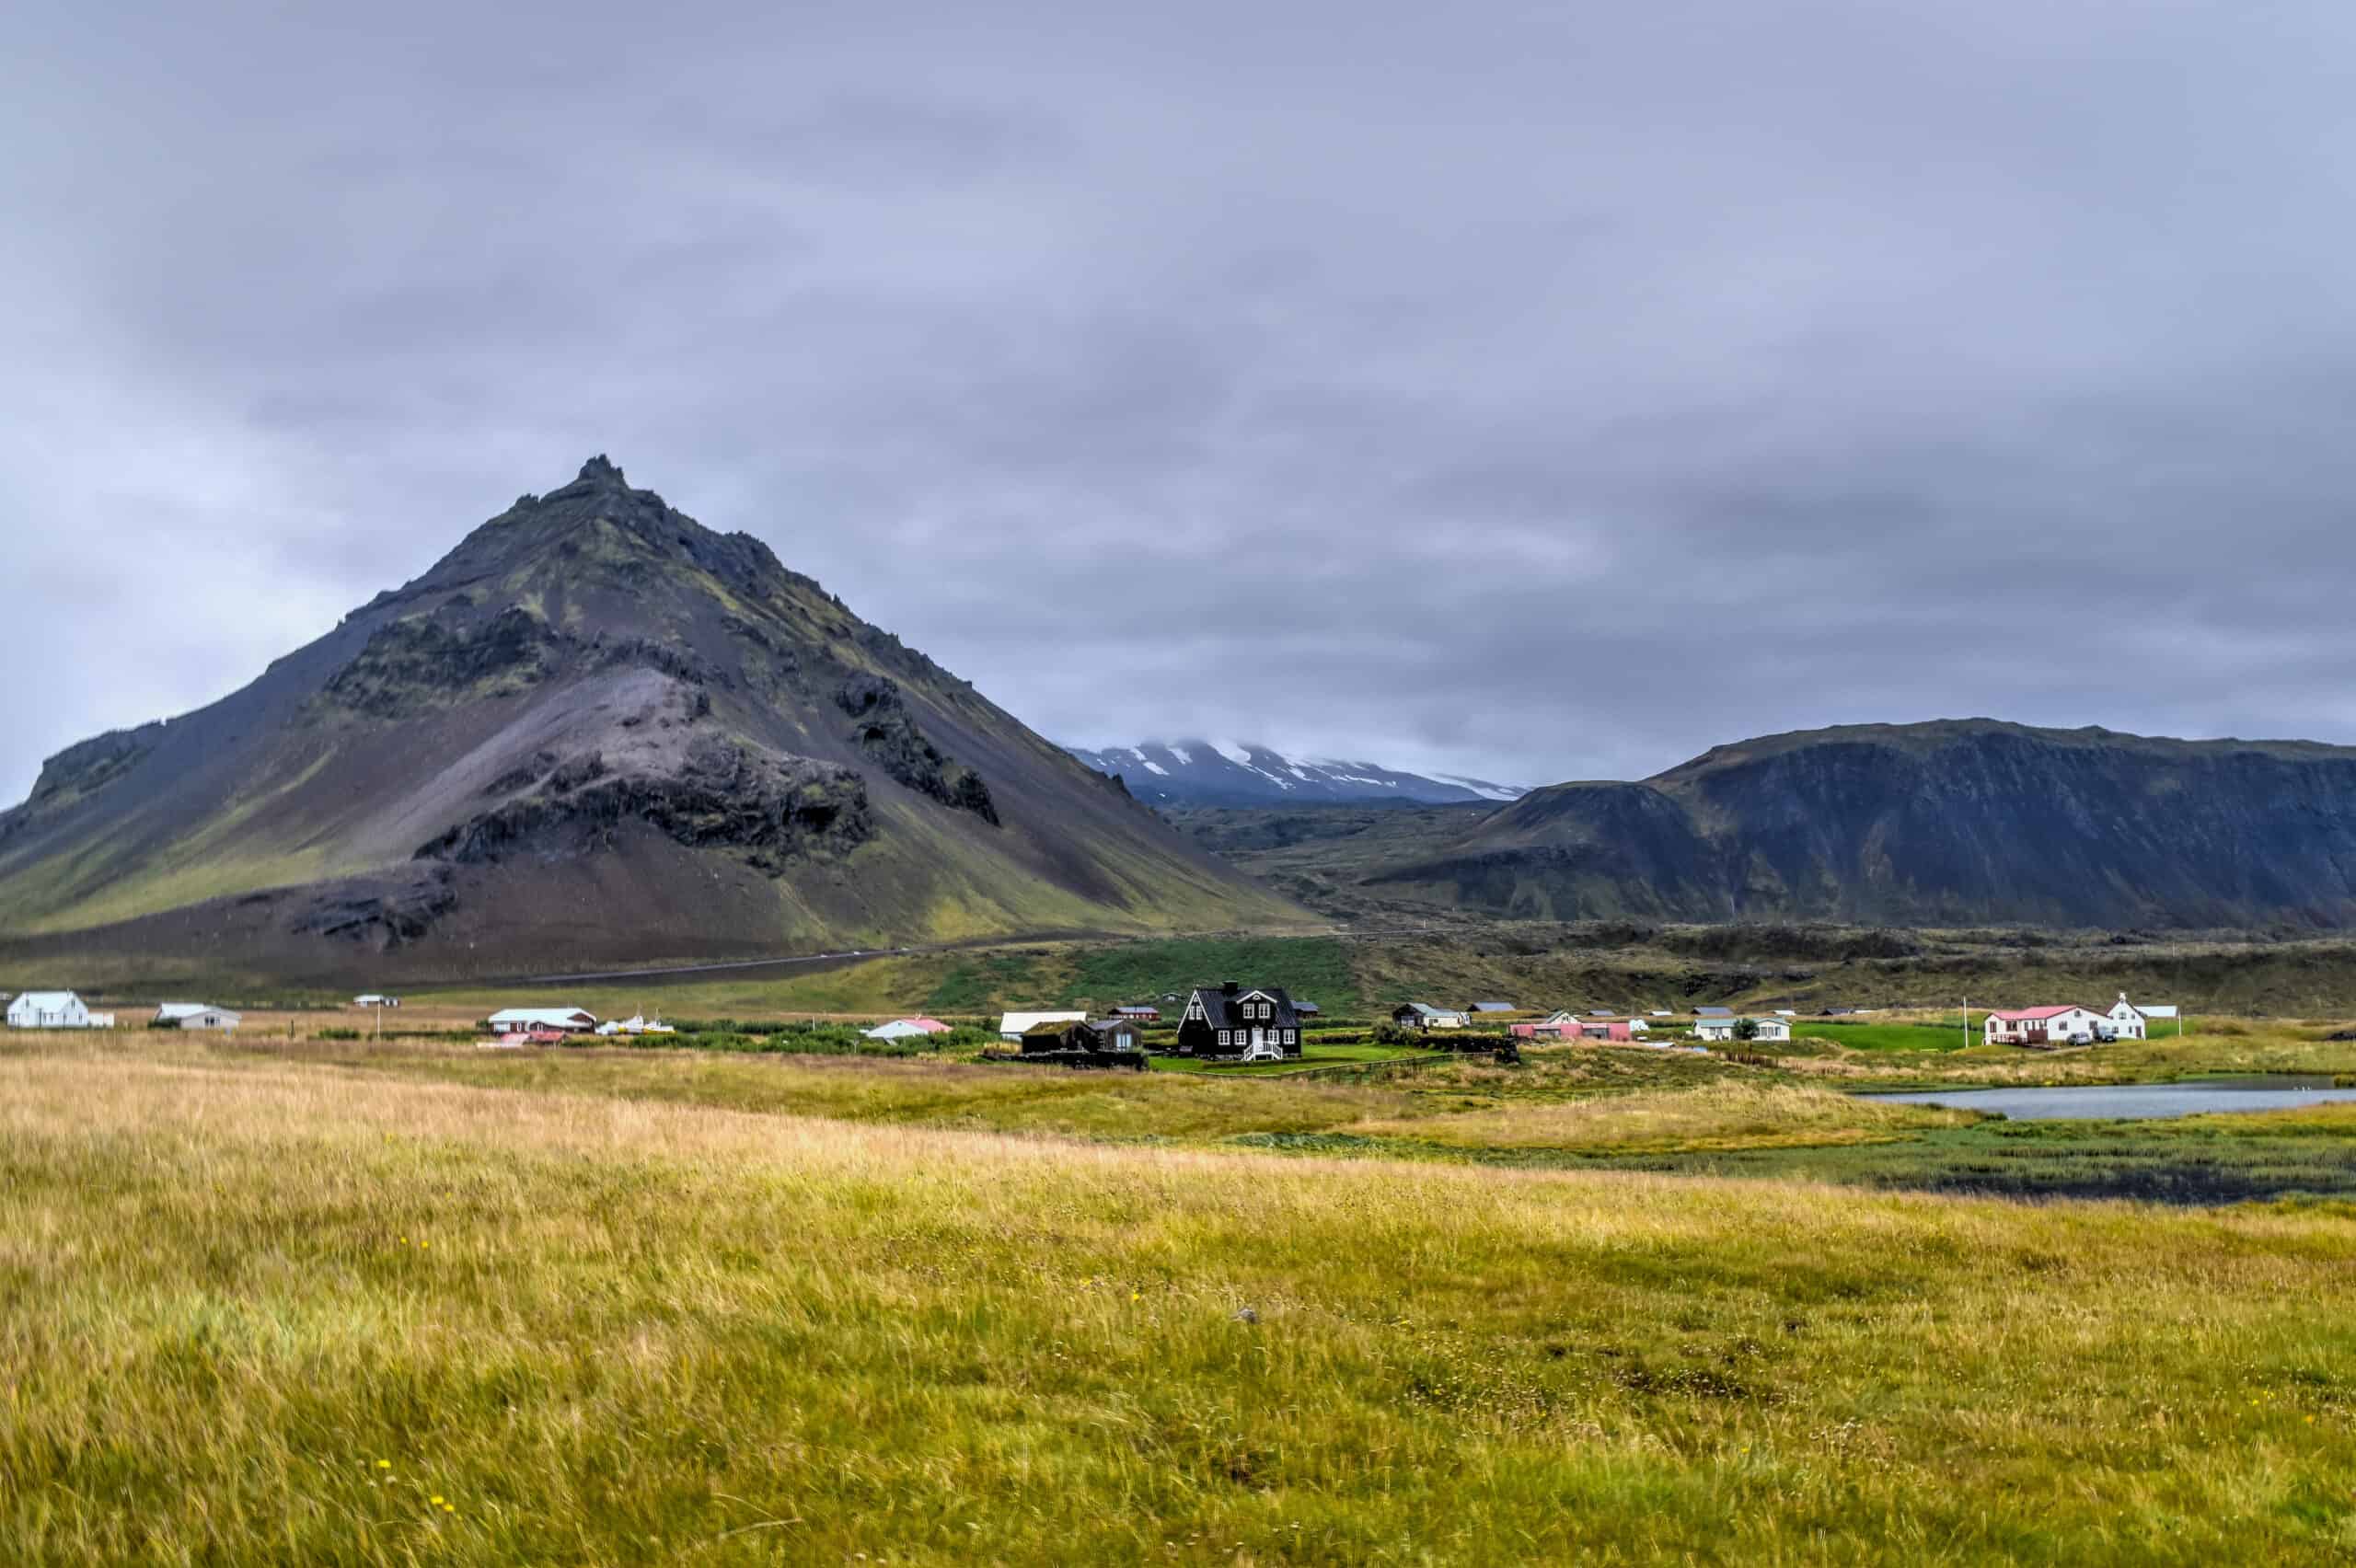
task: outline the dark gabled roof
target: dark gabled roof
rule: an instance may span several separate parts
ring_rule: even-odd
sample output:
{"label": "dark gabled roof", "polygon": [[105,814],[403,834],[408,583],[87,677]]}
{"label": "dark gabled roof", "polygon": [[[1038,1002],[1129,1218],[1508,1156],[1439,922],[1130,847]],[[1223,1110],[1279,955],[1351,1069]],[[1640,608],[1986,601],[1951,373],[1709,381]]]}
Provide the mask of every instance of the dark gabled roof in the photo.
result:
{"label": "dark gabled roof", "polygon": [[[1219,987],[1199,987],[1189,1000],[1199,999],[1204,1007],[1206,1021],[1214,1029],[1230,1029],[1258,1024],[1263,1027],[1289,1027],[1298,1025],[1298,1013],[1288,993],[1282,987],[1242,986],[1234,997],[1229,997]],[[1273,1004],[1271,1018],[1265,1020],[1242,1019],[1230,1010],[1237,1004],[1253,996],[1264,997]]]}
{"label": "dark gabled roof", "polygon": [[1707,1006],[1695,1008],[1694,1012],[1696,1017],[1726,1018],[1733,1016],[1732,1009],[1723,1007],[1712,1007]]}
{"label": "dark gabled roof", "polygon": [[1509,1002],[1498,1001],[1476,1001],[1472,1003],[1466,1010],[1476,1012],[1496,1012],[1517,1010],[1515,1005]]}

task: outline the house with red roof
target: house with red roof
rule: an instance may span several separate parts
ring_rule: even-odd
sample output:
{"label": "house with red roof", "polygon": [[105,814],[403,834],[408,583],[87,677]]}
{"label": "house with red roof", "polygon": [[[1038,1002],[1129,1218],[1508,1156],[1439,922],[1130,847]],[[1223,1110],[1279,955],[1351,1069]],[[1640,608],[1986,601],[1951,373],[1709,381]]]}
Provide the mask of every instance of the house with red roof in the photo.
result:
{"label": "house with red roof", "polygon": [[890,1040],[949,1032],[951,1026],[929,1017],[914,1017],[895,1020],[863,1032],[863,1037],[877,1040]]}
{"label": "house with red roof", "polygon": [[2107,1014],[2073,1004],[1988,1012],[1982,1024],[1985,1043],[2043,1047],[2055,1044],[2090,1043],[2097,1040],[2115,1037],[2115,1029]]}

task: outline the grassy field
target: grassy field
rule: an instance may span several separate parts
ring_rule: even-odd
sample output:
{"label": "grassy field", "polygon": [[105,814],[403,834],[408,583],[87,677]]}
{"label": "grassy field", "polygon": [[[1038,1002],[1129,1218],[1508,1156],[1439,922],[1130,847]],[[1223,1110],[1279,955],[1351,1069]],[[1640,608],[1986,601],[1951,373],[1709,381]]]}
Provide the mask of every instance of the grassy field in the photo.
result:
{"label": "grassy field", "polygon": [[[1859,1193],[1814,1184],[1314,1159],[882,1124],[860,1116],[872,1078],[905,1112],[930,1073],[990,1125],[1030,1126],[988,1083],[1036,1095],[1049,1076],[895,1065],[846,1069],[628,1052],[468,1062],[450,1054],[237,1052],[149,1041],[0,1054],[0,1556],[12,1562],[2335,1562],[2356,1548],[2356,1231],[2338,1211],[2195,1211]],[[1082,1097],[1262,1098],[1359,1114],[1368,1091],[1122,1075],[1056,1075]],[[657,1079],[718,1069],[737,1080],[822,1080],[826,1118],[649,1093]],[[562,1078],[642,1073],[626,1090]]]}
{"label": "grassy field", "polygon": [[1863,1022],[1807,1019],[1792,1020],[1796,1036],[1826,1039],[1852,1051],[1892,1051],[1946,1052],[1976,1046],[1981,1039],[1975,1015],[1973,1030],[1968,1035],[1958,1018],[1943,1024],[1929,1022]]}
{"label": "grassy field", "polygon": [[1188,1057],[1157,1056],[1151,1062],[1151,1070],[1226,1076],[1278,1076],[1302,1073],[1317,1068],[1358,1064],[1376,1064],[1427,1055],[1418,1048],[1369,1043],[1322,1045],[1312,1043],[1304,1045],[1300,1058],[1279,1063],[1269,1062],[1242,1065],[1212,1064]]}

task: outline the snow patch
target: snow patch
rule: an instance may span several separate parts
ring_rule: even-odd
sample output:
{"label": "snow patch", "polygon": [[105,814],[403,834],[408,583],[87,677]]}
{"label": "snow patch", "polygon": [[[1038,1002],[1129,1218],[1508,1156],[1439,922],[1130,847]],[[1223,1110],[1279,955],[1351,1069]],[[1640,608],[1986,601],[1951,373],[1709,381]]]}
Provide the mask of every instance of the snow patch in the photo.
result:
{"label": "snow patch", "polygon": [[1441,782],[1454,784],[1468,790],[1482,799],[1507,802],[1520,799],[1527,792],[1525,789],[1498,785],[1483,780],[1460,776],[1432,775],[1435,779]]}
{"label": "snow patch", "polygon": [[1214,740],[1208,743],[1214,751],[1230,762],[1248,768],[1253,767],[1249,749],[1232,741],[1221,741]]}
{"label": "snow patch", "polygon": [[1192,755],[1186,748],[1173,744],[1163,748],[1183,767],[1191,767],[1193,762]]}
{"label": "snow patch", "polygon": [[1149,759],[1144,758],[1140,753],[1139,759],[1146,769],[1156,776],[1168,777],[1168,771]]}

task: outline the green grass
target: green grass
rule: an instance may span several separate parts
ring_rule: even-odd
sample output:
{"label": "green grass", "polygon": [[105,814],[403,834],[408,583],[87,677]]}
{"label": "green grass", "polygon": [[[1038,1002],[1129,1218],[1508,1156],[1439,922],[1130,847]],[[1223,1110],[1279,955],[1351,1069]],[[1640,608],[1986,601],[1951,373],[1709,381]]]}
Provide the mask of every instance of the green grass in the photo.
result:
{"label": "green grass", "polygon": [[975,1014],[986,1010],[1005,1010],[1016,1005],[1009,999],[1034,995],[1040,986],[1044,954],[1036,950],[1020,950],[982,954],[954,962],[923,1000],[928,1010]]}
{"label": "green grass", "polygon": [[1297,999],[1317,1002],[1325,1015],[1354,1015],[1360,1008],[1360,997],[1344,942],[1327,938],[1149,940],[1079,950],[1072,974],[1057,999],[1065,1004],[1105,1008],[1235,980],[1246,985],[1284,987]]}
{"label": "green grass", "polygon": [[1923,1130],[1912,1137],[1786,1148],[1755,1147],[1717,1153],[1683,1148],[1668,1157],[1630,1161],[1634,1168],[1716,1175],[1795,1177],[1869,1186],[2028,1198],[2138,1198],[2176,1204],[2208,1205],[2303,1197],[2356,1200],[2356,1107],[2336,1105],[2313,1111],[2235,1113],[2147,1122],[1992,1122]]}
{"label": "green grass", "polygon": [[[514,1082],[500,1090],[277,1054],[203,1053],[143,1042],[140,1051],[0,1053],[0,1559],[13,1563],[1074,1562],[2105,1563],[2344,1561],[2356,1539],[2356,1230],[2333,1211],[2211,1213],[1878,1194],[1820,1186],[1099,1147],[766,1114]],[[1144,1076],[1121,1090],[1214,1101],[1287,1087]],[[549,1054],[534,1072],[605,1071],[610,1059]],[[691,1074],[695,1056],[616,1055],[637,1067]],[[998,1075],[1035,1093],[1083,1075]]]}
{"label": "green grass", "polygon": [[1831,1041],[1854,1051],[1882,1051],[1949,1052],[1980,1044],[1981,1039],[1976,1029],[1968,1038],[1961,1027],[1942,1027],[1931,1024],[1856,1022],[1796,1018],[1791,1020],[1795,1038],[1814,1037]]}

